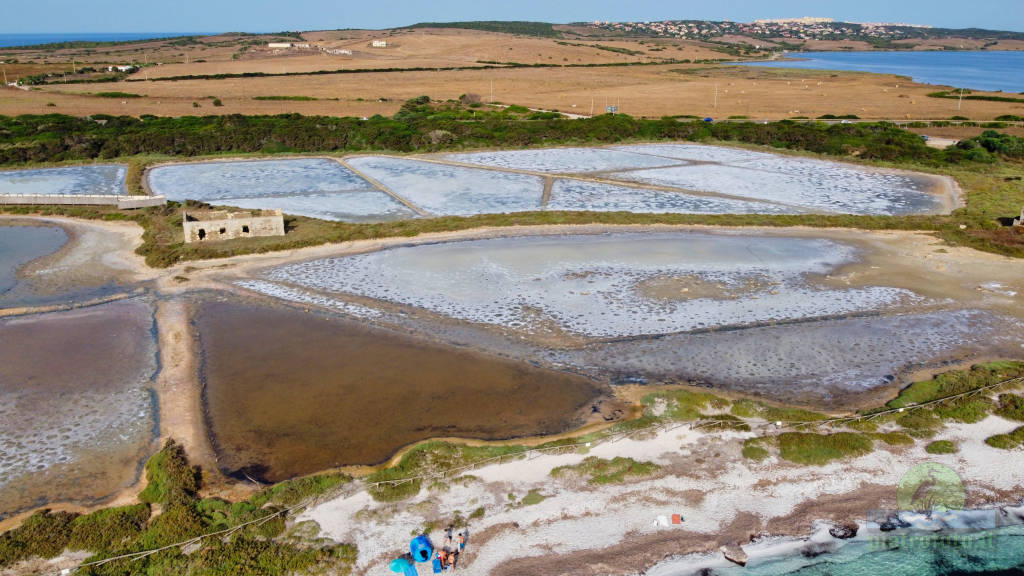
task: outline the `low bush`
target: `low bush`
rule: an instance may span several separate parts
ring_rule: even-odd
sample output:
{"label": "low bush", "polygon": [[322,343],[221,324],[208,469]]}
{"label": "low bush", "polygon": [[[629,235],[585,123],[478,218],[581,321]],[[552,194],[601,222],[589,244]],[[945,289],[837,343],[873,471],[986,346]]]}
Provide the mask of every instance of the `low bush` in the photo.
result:
{"label": "low bush", "polygon": [[985,442],[990,446],[997,448],[1008,450],[1014,449],[1024,444],[1024,426],[1017,428],[1009,433],[996,435],[986,438]]}
{"label": "low bush", "polygon": [[67,512],[52,512],[48,510],[42,510],[30,516],[17,528],[0,535],[0,568],[9,566],[17,562],[33,557],[51,558],[59,554],[68,544],[72,531],[72,522],[78,515]]}
{"label": "low bush", "polygon": [[926,452],[930,454],[947,454],[956,453],[958,449],[957,445],[954,442],[946,440],[940,440],[929,443],[925,448]]}
{"label": "low bush", "polygon": [[830,434],[823,434],[792,432],[787,432],[778,435],[779,454],[781,458],[800,464],[815,465],[823,465],[835,460],[854,457],[869,453],[873,446],[871,439],[865,435],[859,433],[841,432]]}
{"label": "low bush", "polygon": [[1017,421],[1024,421],[1024,397],[1014,394],[1001,394],[998,398],[998,406],[993,413],[1004,418]]}
{"label": "low bush", "polygon": [[587,484],[596,485],[622,483],[628,478],[644,477],[656,473],[660,467],[653,463],[637,461],[631,458],[623,457],[616,457],[610,460],[591,456],[579,464],[556,467],[549,472],[552,477],[560,477],[571,475],[587,478]]}

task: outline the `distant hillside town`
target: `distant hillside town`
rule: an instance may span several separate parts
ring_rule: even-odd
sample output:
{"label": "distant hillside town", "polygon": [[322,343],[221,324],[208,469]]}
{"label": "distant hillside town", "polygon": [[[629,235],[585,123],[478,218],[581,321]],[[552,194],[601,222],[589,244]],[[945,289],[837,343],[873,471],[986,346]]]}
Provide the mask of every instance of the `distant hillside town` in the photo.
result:
{"label": "distant hillside town", "polygon": [[1024,33],[994,31],[975,29],[954,30],[914,24],[879,22],[864,23],[840,22],[829,18],[803,17],[799,18],[758,20],[748,23],[724,21],[690,20],[672,20],[649,22],[589,22],[590,26],[607,31],[627,34],[699,40],[704,40],[730,35],[738,35],[761,39],[822,40],[857,40],[873,42],[957,36],[975,38],[1024,39]]}

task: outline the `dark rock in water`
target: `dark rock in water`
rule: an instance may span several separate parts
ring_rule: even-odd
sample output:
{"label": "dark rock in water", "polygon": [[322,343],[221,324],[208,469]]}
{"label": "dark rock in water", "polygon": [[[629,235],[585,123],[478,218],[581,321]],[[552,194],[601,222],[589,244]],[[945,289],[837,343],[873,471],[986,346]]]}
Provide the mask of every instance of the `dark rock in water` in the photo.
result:
{"label": "dark rock in water", "polygon": [[749,559],[747,553],[736,543],[723,545],[720,549],[726,559],[740,566],[745,566]]}
{"label": "dark rock in water", "polygon": [[879,530],[883,532],[887,532],[892,531],[896,529],[896,525],[890,521],[886,521],[879,524]]}
{"label": "dark rock in water", "polygon": [[717,572],[710,568],[703,568],[694,574],[698,576],[717,576]]}
{"label": "dark rock in water", "polygon": [[855,537],[859,529],[859,525],[857,523],[850,521],[833,527],[829,529],[830,535],[838,539],[849,539]]}
{"label": "dark rock in water", "polygon": [[800,552],[803,557],[810,558],[814,558],[820,555],[833,552],[835,548],[831,543],[813,542],[803,547]]}

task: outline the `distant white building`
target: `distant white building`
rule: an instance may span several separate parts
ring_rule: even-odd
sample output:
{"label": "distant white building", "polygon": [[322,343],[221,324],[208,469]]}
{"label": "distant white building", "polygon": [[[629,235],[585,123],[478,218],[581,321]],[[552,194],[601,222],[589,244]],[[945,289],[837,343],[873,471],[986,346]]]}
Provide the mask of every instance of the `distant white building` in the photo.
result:
{"label": "distant white building", "polygon": [[268,48],[275,49],[286,49],[294,47],[292,43],[286,43],[272,42],[268,44]]}
{"label": "distant white building", "polygon": [[113,66],[108,66],[107,69],[108,72],[116,72],[114,71],[123,72],[129,72],[134,71],[138,67],[131,65],[115,65]]}
{"label": "distant white building", "polygon": [[388,45],[387,41],[383,40],[374,40],[371,42],[371,46],[375,48],[386,48]]}

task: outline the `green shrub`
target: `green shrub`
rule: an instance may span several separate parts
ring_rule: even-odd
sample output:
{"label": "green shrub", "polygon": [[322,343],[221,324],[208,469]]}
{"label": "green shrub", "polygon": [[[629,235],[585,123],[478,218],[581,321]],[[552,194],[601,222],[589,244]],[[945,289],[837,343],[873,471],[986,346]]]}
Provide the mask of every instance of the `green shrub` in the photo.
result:
{"label": "green shrub", "polygon": [[94,94],[95,96],[103,98],[120,99],[129,99],[142,98],[143,96],[138,94],[115,91],[110,91],[108,92],[102,92]]}
{"label": "green shrub", "polygon": [[658,465],[648,462],[642,462],[624,457],[616,457],[610,460],[589,456],[581,463],[574,465],[559,466],[550,471],[550,475],[557,478],[570,474],[588,478],[588,484],[595,485],[621,483],[628,478],[642,477],[652,475],[660,469]]}
{"label": "green shrub", "polygon": [[954,442],[946,440],[940,440],[929,443],[925,448],[926,452],[930,454],[947,454],[956,453],[958,449],[957,445]]}
{"label": "green shrub", "polygon": [[268,502],[279,504],[286,507],[295,505],[310,497],[322,495],[352,481],[351,477],[345,474],[335,473],[327,473],[290,480],[274,485],[249,499],[257,506],[262,506]]}
{"label": "green shrub", "polygon": [[538,491],[532,488],[522,499],[519,503],[523,506],[535,505],[540,503],[547,498]]}
{"label": "green shrub", "polygon": [[830,434],[823,434],[792,432],[787,432],[778,435],[779,452],[781,458],[802,464],[815,465],[822,465],[835,460],[858,456],[868,453],[872,450],[872,442],[870,438],[862,434],[856,433],[842,432]]}
{"label": "green shrub", "polygon": [[1024,397],[1014,394],[1001,394],[998,399],[998,406],[994,413],[999,416],[1008,419],[1018,421],[1024,421]]}
{"label": "green shrub", "polygon": [[649,413],[656,402],[661,401],[665,403],[665,411],[660,417],[671,420],[691,421],[702,417],[702,411],[706,409],[723,409],[729,406],[729,401],[706,392],[683,389],[685,390],[664,391],[646,395],[642,399],[642,403],[645,407],[645,413]]}
{"label": "green shrub", "polygon": [[985,442],[990,446],[1008,450],[1016,448],[1024,444],[1024,426],[1020,426],[1007,434],[1000,434],[986,438]]}
{"label": "green shrub", "polygon": [[72,522],[78,515],[67,512],[52,512],[48,510],[42,510],[30,516],[17,528],[0,535],[0,567],[5,567],[32,557],[51,558],[61,553],[68,543],[72,532]]}
{"label": "green shrub", "polygon": [[138,495],[141,501],[147,503],[159,503],[167,507],[177,504],[191,503],[200,488],[200,470],[189,464],[182,447],[170,438],[161,450],[147,461],[145,467],[147,479],[147,487]]}
{"label": "green shrub", "polygon": [[68,547],[73,550],[86,550],[94,552],[121,550],[142,532],[150,516],[150,508],[146,503],[105,509],[85,515],[79,516],[71,523],[71,530]]}
{"label": "green shrub", "polygon": [[[405,453],[396,465],[376,472],[366,477],[365,482],[369,484],[385,481],[396,481],[452,469],[458,467],[501,456],[516,457],[528,449],[521,446],[470,446],[438,441],[429,441],[415,446]],[[412,480],[396,485],[372,485],[367,488],[373,499],[384,502],[392,502],[409,498],[417,495],[422,487],[422,480]]]}
{"label": "green shrub", "polygon": [[749,445],[745,443],[742,450],[742,457],[756,461],[760,461],[768,458],[770,454],[767,449],[758,445],[750,444]]}

